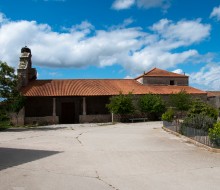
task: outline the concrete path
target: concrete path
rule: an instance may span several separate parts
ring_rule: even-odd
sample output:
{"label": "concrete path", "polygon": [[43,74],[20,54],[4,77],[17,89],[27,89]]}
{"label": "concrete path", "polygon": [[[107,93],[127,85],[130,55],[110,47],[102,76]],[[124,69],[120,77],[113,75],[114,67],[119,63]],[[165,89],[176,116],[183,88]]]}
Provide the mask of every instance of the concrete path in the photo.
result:
{"label": "concrete path", "polygon": [[220,189],[220,154],[209,152],[201,148],[199,148],[180,138],[166,132],[161,129],[162,124],[159,122],[105,125],[88,124],[50,126],[32,130],[13,130],[6,132],[0,132],[0,190],[198,190],[216,190]]}

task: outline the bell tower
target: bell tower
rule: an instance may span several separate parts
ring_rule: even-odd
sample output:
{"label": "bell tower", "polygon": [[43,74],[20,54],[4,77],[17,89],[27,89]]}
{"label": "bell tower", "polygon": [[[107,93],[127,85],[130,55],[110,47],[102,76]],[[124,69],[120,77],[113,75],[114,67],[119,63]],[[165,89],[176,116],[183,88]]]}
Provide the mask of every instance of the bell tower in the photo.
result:
{"label": "bell tower", "polygon": [[37,76],[37,72],[35,68],[32,68],[32,63],[31,56],[32,58],[31,50],[26,46],[21,49],[21,53],[19,66],[17,70],[19,82],[19,88],[25,86],[27,86],[28,82],[30,82],[32,80],[36,80]]}

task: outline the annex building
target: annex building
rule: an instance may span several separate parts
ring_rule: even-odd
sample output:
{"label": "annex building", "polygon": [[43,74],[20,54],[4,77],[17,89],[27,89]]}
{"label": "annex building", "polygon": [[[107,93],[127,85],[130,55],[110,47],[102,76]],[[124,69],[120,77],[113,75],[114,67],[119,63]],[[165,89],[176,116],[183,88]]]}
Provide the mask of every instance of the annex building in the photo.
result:
{"label": "annex building", "polygon": [[158,68],[154,68],[150,71],[146,72],[134,79],[86,79],[52,80],[37,80],[37,73],[36,69],[32,68],[31,51],[28,47],[23,47],[21,51],[20,61],[18,69],[18,74],[20,82],[20,91],[26,98],[25,108],[19,113],[19,123],[27,124],[28,123],[74,123],[97,122],[107,122],[111,121],[111,115],[106,108],[106,104],[109,103],[109,98],[120,93],[127,94],[130,92],[135,95],[140,96],[149,93],[158,94],[165,98],[173,93],[177,93],[183,90],[192,95],[197,96],[205,100],[207,99],[207,92],[194,88],[189,86],[189,77],[185,75],[169,72]]}

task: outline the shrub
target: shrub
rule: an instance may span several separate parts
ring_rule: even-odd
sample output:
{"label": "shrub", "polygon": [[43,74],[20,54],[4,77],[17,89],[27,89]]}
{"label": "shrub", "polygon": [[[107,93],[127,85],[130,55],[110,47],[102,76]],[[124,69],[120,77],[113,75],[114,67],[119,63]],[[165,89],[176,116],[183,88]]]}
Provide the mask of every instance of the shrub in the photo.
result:
{"label": "shrub", "polygon": [[169,104],[173,107],[174,107],[179,111],[187,111],[189,110],[192,99],[190,93],[189,95],[186,91],[182,90],[180,92],[175,94],[171,94],[170,98],[169,99]]}
{"label": "shrub", "polygon": [[117,114],[126,114],[133,113],[134,111],[134,106],[132,100],[132,94],[130,93],[127,95],[125,95],[120,92],[121,93],[117,96],[114,96],[110,98],[110,103],[105,106],[109,109],[109,111],[114,113]]}
{"label": "shrub", "polygon": [[147,94],[141,97],[140,98],[138,102],[139,108],[142,113],[148,113],[152,118],[150,119],[156,119],[161,116],[161,115],[165,110],[165,104],[161,97],[158,95],[151,94]]}
{"label": "shrub", "polygon": [[213,123],[214,125],[215,121],[212,117],[211,119],[210,117],[203,114],[196,114],[190,117],[186,117],[181,125],[181,127],[182,129],[186,127],[194,128],[197,129],[201,129],[205,131],[207,131],[211,128],[213,128]]}
{"label": "shrub", "polygon": [[173,109],[169,109],[163,114],[162,115],[162,120],[165,121],[172,122],[174,118],[174,113]]}
{"label": "shrub", "polygon": [[211,141],[213,143],[218,146],[220,146],[220,122],[219,122],[215,124],[214,123],[214,128],[210,128],[209,131],[209,133],[208,134]]}
{"label": "shrub", "polygon": [[206,103],[199,99],[195,99],[197,100],[193,101],[191,106],[188,112],[188,116],[191,117],[195,116],[193,115],[201,114],[205,115],[214,119],[215,120],[217,120],[218,114],[218,110],[214,108]]}
{"label": "shrub", "polygon": [[10,123],[9,118],[7,114],[7,113],[2,105],[0,107],[0,130],[2,130],[6,129],[10,127]]}

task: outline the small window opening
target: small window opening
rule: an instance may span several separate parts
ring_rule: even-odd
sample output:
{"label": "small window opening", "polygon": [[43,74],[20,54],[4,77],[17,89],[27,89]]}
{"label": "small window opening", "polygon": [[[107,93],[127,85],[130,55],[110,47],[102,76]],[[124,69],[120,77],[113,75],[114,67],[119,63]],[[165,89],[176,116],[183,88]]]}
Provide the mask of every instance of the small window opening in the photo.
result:
{"label": "small window opening", "polygon": [[170,85],[174,85],[174,80],[170,80]]}

